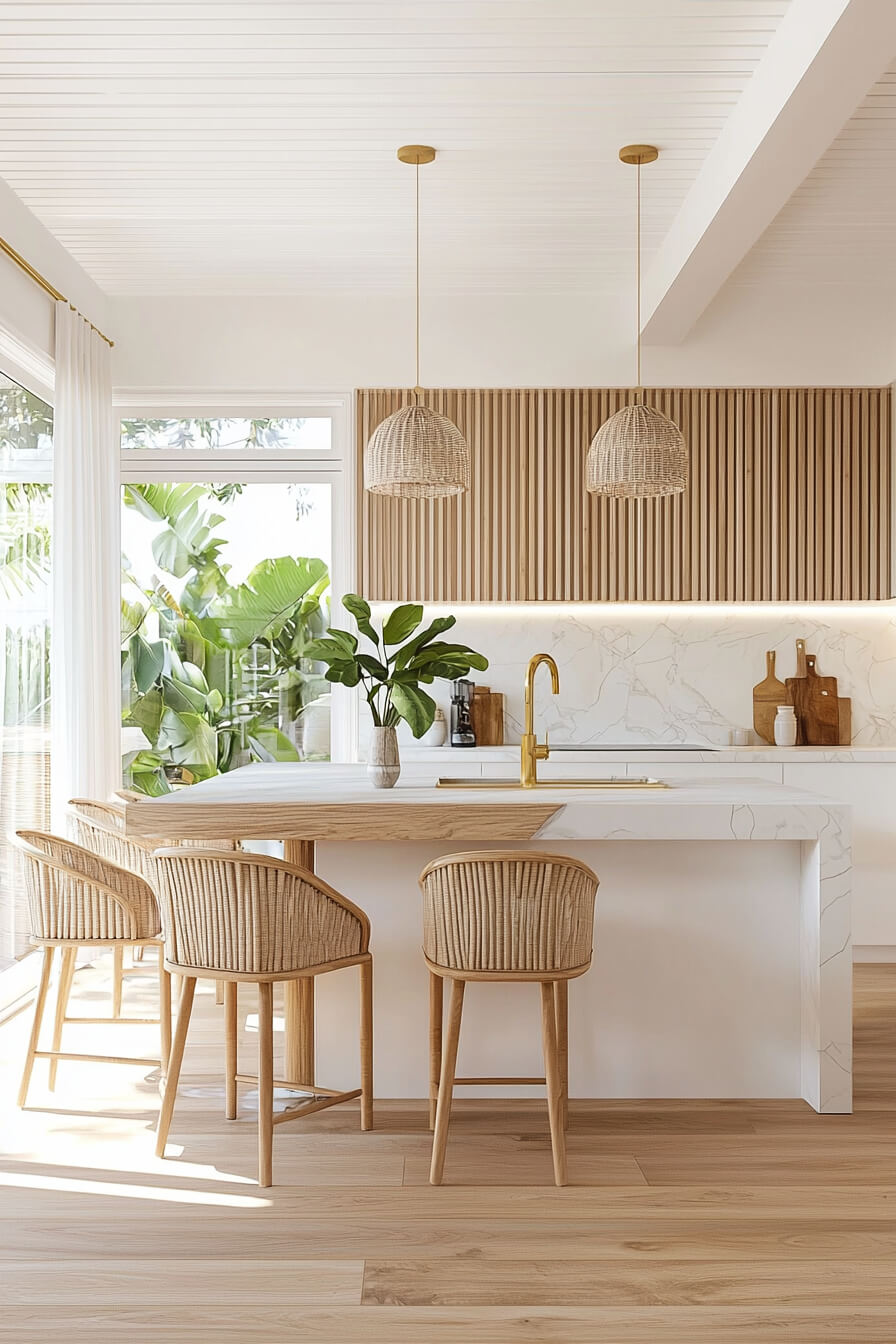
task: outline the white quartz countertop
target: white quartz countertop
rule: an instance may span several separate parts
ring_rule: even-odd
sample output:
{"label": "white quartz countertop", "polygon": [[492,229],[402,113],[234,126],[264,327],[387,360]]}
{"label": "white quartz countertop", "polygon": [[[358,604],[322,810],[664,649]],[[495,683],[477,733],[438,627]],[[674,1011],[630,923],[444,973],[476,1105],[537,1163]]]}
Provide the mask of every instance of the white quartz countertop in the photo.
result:
{"label": "white quartz countertop", "polygon": [[713,779],[699,773],[693,777],[670,780],[668,788],[639,790],[629,787],[593,789],[552,787],[549,781],[534,790],[476,787],[468,789],[435,787],[439,771],[433,770],[432,782],[401,778],[393,789],[375,789],[367,779],[365,766],[323,763],[285,764],[253,764],[139,805],[174,809],[187,805],[231,805],[245,803],[253,806],[335,804],[456,806],[459,802],[508,805],[538,802],[580,809],[675,810],[714,810],[741,807],[788,813],[807,808],[842,806],[835,800],[816,793],[759,779],[731,777]]}

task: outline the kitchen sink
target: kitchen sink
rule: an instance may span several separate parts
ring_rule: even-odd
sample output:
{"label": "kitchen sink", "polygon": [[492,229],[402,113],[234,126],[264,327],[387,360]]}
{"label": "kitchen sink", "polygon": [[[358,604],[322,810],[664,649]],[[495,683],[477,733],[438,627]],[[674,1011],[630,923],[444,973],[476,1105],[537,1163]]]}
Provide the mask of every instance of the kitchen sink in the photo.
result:
{"label": "kitchen sink", "polygon": [[440,788],[462,789],[531,791],[543,789],[618,790],[644,790],[667,789],[670,785],[660,780],[650,777],[612,778],[602,779],[542,779],[531,789],[524,789],[518,779],[444,778],[439,778],[436,785]]}

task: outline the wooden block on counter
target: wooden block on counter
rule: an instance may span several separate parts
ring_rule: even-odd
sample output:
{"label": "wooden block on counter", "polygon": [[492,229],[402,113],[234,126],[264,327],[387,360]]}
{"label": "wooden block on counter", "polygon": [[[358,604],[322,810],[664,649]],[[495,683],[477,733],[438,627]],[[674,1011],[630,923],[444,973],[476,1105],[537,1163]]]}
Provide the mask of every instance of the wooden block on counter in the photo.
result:
{"label": "wooden block on counter", "polygon": [[504,694],[491,692],[490,687],[475,685],[471,711],[472,722],[477,746],[501,746],[504,742]]}

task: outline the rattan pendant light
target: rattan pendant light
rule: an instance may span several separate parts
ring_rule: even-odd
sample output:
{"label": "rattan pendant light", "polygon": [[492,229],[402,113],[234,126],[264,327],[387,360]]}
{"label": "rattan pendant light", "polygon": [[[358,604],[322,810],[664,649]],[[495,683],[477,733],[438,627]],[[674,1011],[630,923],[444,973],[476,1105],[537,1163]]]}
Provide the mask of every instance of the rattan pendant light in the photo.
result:
{"label": "rattan pendant light", "polygon": [[659,411],[643,404],[641,380],[641,165],[657,160],[658,150],[650,145],[629,145],[620,150],[619,157],[624,163],[637,165],[637,384],[635,403],[622,408],[600,427],[592,440],[586,459],[585,481],[588,492],[620,498],[645,498],[683,493],[688,483],[688,454],[680,428]]}
{"label": "rattan pendant light", "polygon": [[409,498],[432,498],[459,494],[470,487],[470,459],[468,447],[459,429],[450,419],[421,404],[420,369],[420,243],[419,166],[434,161],[436,151],[429,146],[409,145],[398,149],[399,161],[415,165],[415,227],[416,231],[415,312],[415,346],[416,352],[415,401],[395,412],[379,424],[369,439],[364,456],[364,485],[371,492]]}

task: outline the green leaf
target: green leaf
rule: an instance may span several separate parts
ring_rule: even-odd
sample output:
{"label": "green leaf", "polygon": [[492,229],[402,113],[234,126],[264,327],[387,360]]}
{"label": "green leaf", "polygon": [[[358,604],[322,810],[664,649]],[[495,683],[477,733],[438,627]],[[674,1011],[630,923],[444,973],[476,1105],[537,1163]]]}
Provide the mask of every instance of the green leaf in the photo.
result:
{"label": "green leaf", "polygon": [[170,528],[157,534],[152,541],[152,553],[157,565],[168,573],[178,578],[184,577],[191,569],[191,553]]}
{"label": "green leaf", "polygon": [[456,624],[456,618],[452,616],[436,618],[424,631],[417,635],[400,649],[394,656],[394,667],[399,668],[406,666],[419,650],[431,642]]}
{"label": "green leaf", "polygon": [[260,761],[274,762],[295,761],[300,759],[294,744],[272,724],[260,724],[248,733],[248,740],[253,752]]}
{"label": "green leaf", "polygon": [[218,713],[223,706],[224,702],[223,696],[217,688],[213,688],[208,694],[207,699],[207,706],[210,713],[214,715]]}
{"label": "green leaf", "polygon": [[204,675],[200,668],[194,663],[184,658],[181,665],[185,680],[197,691],[205,695],[207,694],[209,687]]}
{"label": "green leaf", "polygon": [[364,654],[358,654],[355,659],[365,671],[378,680],[385,682],[389,679],[389,672],[386,666],[370,655]]}
{"label": "green leaf", "polygon": [[135,726],[141,729],[146,737],[155,746],[158,739],[162,714],[164,709],[161,692],[158,688],[154,688],[134,702],[123,721],[125,724]]}
{"label": "green leaf", "polygon": [[171,792],[165,775],[163,758],[156,752],[142,751],[136,754],[127,766],[134,789],[148,796],[162,796]]}
{"label": "green leaf", "polygon": [[121,636],[122,644],[126,643],[140,628],[146,615],[146,607],[139,601],[130,601],[122,596],[121,603]]}
{"label": "green leaf", "polygon": [[312,641],[306,646],[304,656],[312,661],[328,663],[343,661],[354,657],[357,642],[353,637],[348,636],[353,642],[349,644],[342,640],[334,638],[323,638]]}
{"label": "green leaf", "polygon": [[[245,648],[258,641],[276,637],[287,621],[293,617],[303,598],[327,574],[326,566],[322,560],[314,558],[296,558],[284,556],[263,561],[251,571],[245,583],[231,590],[212,602],[208,613],[214,622],[214,635],[208,635],[233,648]],[[204,617],[196,621],[203,633],[209,634],[204,624]]]}
{"label": "green leaf", "polygon": [[354,635],[337,627],[327,629],[327,634],[330,640],[343,649],[346,656],[353,656],[358,647],[358,640]]}
{"label": "green leaf", "polygon": [[398,715],[408,723],[415,738],[421,737],[433,723],[436,707],[435,701],[425,692],[411,685],[399,684],[392,687],[392,705]]}
{"label": "green leaf", "polygon": [[202,714],[206,711],[207,701],[206,694],[197,690],[193,686],[186,682],[163,676],[162,687],[165,706],[179,713],[193,713]]}
{"label": "green leaf", "polygon": [[166,709],[163,714],[158,744],[160,748],[168,748],[175,763],[187,767],[201,778],[207,778],[216,773],[217,744],[214,729],[201,715],[193,713],[179,713],[172,709]]}
{"label": "green leaf", "polygon": [[149,642],[139,634],[134,634],[129,643],[129,651],[131,656],[134,679],[138,691],[143,695],[151,688],[161,674],[165,659],[163,641]]}
{"label": "green leaf", "polygon": [[437,642],[426,647],[412,660],[408,670],[440,678],[453,679],[466,676],[471,669],[484,670],[488,667],[488,659],[463,645],[454,645]]}
{"label": "green leaf", "polygon": [[388,645],[394,645],[402,643],[421,623],[423,616],[423,606],[418,604],[405,604],[394,609],[383,624],[383,644]]}
{"label": "green leaf", "polygon": [[325,674],[325,678],[328,682],[344,684],[351,687],[357,686],[361,678],[361,669],[355,659],[331,662]]}
{"label": "green leaf", "polygon": [[354,618],[360,632],[375,644],[379,645],[379,638],[376,631],[371,622],[371,610],[369,604],[362,598],[355,594],[347,594],[342,599],[343,605]]}

